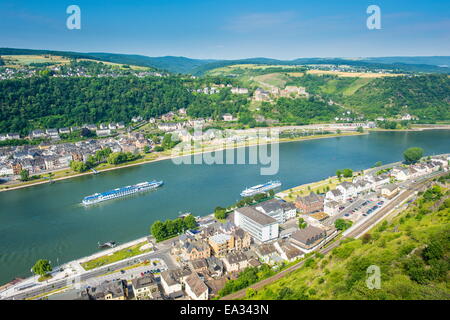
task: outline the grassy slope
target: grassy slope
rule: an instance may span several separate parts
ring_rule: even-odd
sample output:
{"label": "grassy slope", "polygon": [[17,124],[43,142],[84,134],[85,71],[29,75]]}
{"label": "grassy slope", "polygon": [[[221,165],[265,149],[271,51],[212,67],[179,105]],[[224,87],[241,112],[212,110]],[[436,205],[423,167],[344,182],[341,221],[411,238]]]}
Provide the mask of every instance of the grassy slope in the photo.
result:
{"label": "grassy slope", "polygon": [[234,76],[245,86],[258,86],[268,89],[270,85],[281,88],[286,85],[303,86],[310,93],[322,96],[326,100],[330,99],[350,109],[361,112],[367,116],[374,118],[378,116],[393,117],[407,113],[413,114],[424,120],[433,120],[448,119],[450,115],[448,104],[450,100],[449,90],[450,84],[449,77],[435,75],[409,76],[396,75],[384,77],[378,73],[373,77],[367,77],[367,74],[353,77],[343,77],[336,75],[314,75],[309,73],[305,76],[291,75],[287,72],[274,72],[269,69],[265,75],[262,66],[252,65],[235,65],[220,68],[209,71],[210,75]]}
{"label": "grassy slope", "polygon": [[[450,286],[448,274],[449,260],[449,236],[450,229],[449,218],[450,212],[448,199],[447,207],[427,213],[433,203],[416,201],[413,205],[386,225],[381,225],[371,231],[371,238],[366,244],[361,240],[351,240],[337,248],[330,254],[322,258],[318,257],[305,266],[282,279],[260,290],[252,299],[450,299]],[[443,264],[444,271],[442,276],[434,280],[420,283],[413,280],[405,268],[405,263],[416,259],[423,264],[422,252],[424,247],[433,239],[438,239],[439,243],[445,248],[444,258],[439,262]],[[381,269],[381,289],[369,290],[366,285],[366,268],[371,265],[378,265]],[[429,264],[424,264],[424,269],[431,270]],[[449,198],[448,190],[445,198]]]}

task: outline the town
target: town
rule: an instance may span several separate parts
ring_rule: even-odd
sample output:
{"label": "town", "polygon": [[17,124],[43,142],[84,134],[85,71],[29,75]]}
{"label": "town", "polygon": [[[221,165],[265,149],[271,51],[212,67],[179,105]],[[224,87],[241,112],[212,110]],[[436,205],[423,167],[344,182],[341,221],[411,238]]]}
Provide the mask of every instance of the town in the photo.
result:
{"label": "town", "polygon": [[[338,170],[336,176],[276,193],[272,191],[246,198],[227,209],[218,207],[212,215],[194,218],[190,213],[183,214],[175,220],[152,225],[153,235],[107,249],[90,256],[52,268],[47,261],[41,260],[38,264],[46,266],[32,278],[16,279],[0,288],[0,296],[5,299],[94,300],[162,300],[205,300],[225,297],[253,283],[238,279],[257,273],[271,276],[298,264],[331,244],[338,245],[335,240],[360,228],[360,236],[380,220],[369,220],[381,213],[380,219],[413,201],[417,194],[416,188],[437,177],[448,174],[450,154],[423,157],[411,163],[377,164],[373,167],[356,173],[349,169]],[[182,232],[167,236],[169,225],[182,224]]]}
{"label": "town", "polygon": [[[200,151],[203,147],[219,148],[225,145],[246,144],[259,140],[265,143],[277,142],[281,138],[290,139],[314,137],[322,135],[329,135],[353,134],[362,133],[364,129],[372,129],[376,126],[374,122],[361,122],[305,125],[301,126],[284,126],[241,129],[235,129],[236,118],[229,114],[224,114],[220,123],[210,118],[191,118],[186,115],[186,109],[182,108],[174,112],[169,112],[156,118],[143,119],[140,115],[133,117],[129,126],[122,122],[102,124],[97,125],[93,124],[60,128],[39,129],[33,130],[26,137],[16,133],[0,134],[0,143],[4,146],[0,148],[0,186],[5,190],[25,182],[27,183],[43,181],[50,182],[55,178],[53,173],[58,171],[60,176],[66,176],[89,169],[96,173],[94,167],[100,163],[92,158],[105,150],[114,154],[125,153],[133,156],[127,161],[140,160],[155,160],[155,156],[166,150],[173,148],[177,143],[188,144],[191,148],[191,142],[195,142]],[[82,170],[72,165],[74,163],[91,163]],[[217,124],[226,125],[228,129],[215,129]],[[265,132],[264,142],[258,133]],[[270,132],[277,132],[276,136],[270,138]]]}

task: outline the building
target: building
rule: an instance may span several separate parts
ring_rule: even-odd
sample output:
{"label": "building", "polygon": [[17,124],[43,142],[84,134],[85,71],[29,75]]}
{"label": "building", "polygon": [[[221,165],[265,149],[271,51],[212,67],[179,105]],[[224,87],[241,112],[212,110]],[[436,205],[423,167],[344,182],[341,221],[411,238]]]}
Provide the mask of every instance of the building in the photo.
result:
{"label": "building", "polygon": [[224,122],[225,121],[233,121],[234,119],[232,115],[228,113],[224,114],[222,117]]}
{"label": "building", "polygon": [[259,203],[256,205],[254,205],[254,208],[259,211],[277,220],[278,223],[284,223],[286,220],[285,214],[283,209],[279,200],[273,199]]}
{"label": "building", "polygon": [[280,255],[283,259],[289,262],[292,262],[304,256],[305,253],[301,250],[292,245],[291,243],[285,240],[279,240],[274,243],[274,246]]}
{"label": "building", "polygon": [[126,300],[128,296],[128,289],[127,284],[125,280],[116,280],[112,281],[106,281],[102,283],[98,286],[88,290],[88,294],[95,300]]}
{"label": "building", "polygon": [[208,272],[210,276],[214,278],[221,278],[224,272],[224,264],[222,260],[217,258],[217,257],[212,256],[206,259],[206,260],[208,267]]}
{"label": "building", "polygon": [[162,271],[161,276],[161,284],[167,296],[182,291],[182,284],[185,278],[193,272],[188,268],[180,268],[178,269]]}
{"label": "building", "polygon": [[16,133],[7,133],[6,135],[6,139],[9,140],[18,140],[20,139],[20,135]]}
{"label": "building", "polygon": [[219,233],[212,236],[208,239],[208,242],[212,249],[214,255],[219,257],[223,256],[234,248],[234,237],[231,235],[223,233]]}
{"label": "building", "polygon": [[254,95],[254,100],[257,101],[269,101],[270,99],[270,94],[269,92],[264,90],[260,88],[259,88],[255,90]]}
{"label": "building", "polygon": [[275,244],[269,243],[265,244],[261,244],[255,248],[255,252],[260,260],[265,263],[270,264],[272,265],[282,261],[282,259],[279,255],[277,250],[274,245]]}
{"label": "building", "polygon": [[297,209],[294,203],[285,201],[280,201],[280,204],[284,212],[285,219],[287,220],[295,218],[297,214]]}
{"label": "building", "polygon": [[308,253],[312,251],[317,247],[318,247],[321,242],[323,242],[326,237],[326,231],[318,227],[308,225],[306,228],[298,230],[292,234],[290,240],[292,245],[305,252]]}
{"label": "building", "polygon": [[391,199],[398,195],[400,190],[397,184],[388,184],[381,187],[381,195],[386,198],[389,199]]}
{"label": "building", "polygon": [[173,123],[169,122],[167,123],[160,123],[157,125],[159,130],[166,132],[174,131],[178,129],[180,129],[180,124],[177,123]]}
{"label": "building", "polygon": [[186,294],[193,300],[208,300],[209,294],[209,289],[206,285],[200,278],[197,273],[195,273],[195,272],[188,276],[184,279],[185,289]]}
{"label": "building", "polygon": [[323,197],[312,192],[309,195],[305,196],[298,196],[295,202],[296,207],[302,211],[302,213],[307,214],[319,211],[323,211],[324,203],[324,197]]}
{"label": "building", "polygon": [[236,228],[233,232],[232,234],[234,238],[234,250],[242,250],[250,248],[251,242],[251,238],[250,234],[246,232],[242,229],[240,228]]}
{"label": "building", "polygon": [[134,279],[132,281],[132,286],[135,298],[139,300],[147,298],[151,298],[157,293],[159,293],[159,289],[154,277],[152,274],[149,274],[144,276],[140,278]]}
{"label": "building", "polygon": [[172,121],[174,119],[175,115],[175,113],[171,111],[167,113],[162,115],[161,118],[164,121]]}
{"label": "building", "polygon": [[339,211],[340,204],[336,201],[332,200],[328,201],[327,200],[324,204],[324,211],[327,215],[331,216],[335,215],[340,212]]}
{"label": "building", "polygon": [[66,128],[60,128],[59,131],[60,134],[70,134],[71,130],[70,132],[70,128],[64,127]]}
{"label": "building", "polygon": [[352,182],[344,181],[335,188],[340,191],[343,195],[344,200],[347,199],[352,198],[357,196],[357,188]]}
{"label": "building", "polygon": [[259,211],[252,207],[242,207],[244,208],[239,208],[234,211],[234,224],[250,234],[256,240],[261,242],[269,241],[278,238],[279,224],[276,219],[265,214]]}
{"label": "building", "polygon": [[232,88],[231,89],[231,93],[236,94],[248,94],[248,92],[249,92],[247,88],[244,88],[234,87]]}
{"label": "building", "polygon": [[325,198],[326,200],[330,200],[338,202],[340,202],[344,200],[343,195],[338,189],[333,189],[335,190],[331,190],[326,193]]}
{"label": "building", "polygon": [[234,272],[241,271],[248,267],[249,263],[248,261],[248,257],[243,252],[237,251],[227,255],[223,260],[225,267],[228,272]]}
{"label": "building", "polygon": [[99,128],[101,129],[97,129],[96,133],[98,137],[103,137],[111,135],[111,129],[105,128],[107,129],[105,129]]}
{"label": "building", "polygon": [[40,129],[36,130],[33,130],[30,135],[32,139],[37,138],[45,138],[46,136],[45,132],[43,130],[39,130]]}
{"label": "building", "polygon": [[193,271],[202,274],[204,274],[208,272],[208,264],[206,259],[198,259],[196,260],[190,261],[190,266]]}

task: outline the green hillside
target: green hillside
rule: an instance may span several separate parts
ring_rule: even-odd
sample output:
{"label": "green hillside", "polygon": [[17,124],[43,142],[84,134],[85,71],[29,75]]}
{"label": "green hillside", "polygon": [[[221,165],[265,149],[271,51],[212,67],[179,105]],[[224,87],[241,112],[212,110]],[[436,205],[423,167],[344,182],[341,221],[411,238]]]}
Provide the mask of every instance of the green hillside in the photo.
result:
{"label": "green hillside", "polygon": [[450,120],[450,78],[445,75],[428,75],[373,78],[352,78],[327,75],[308,75],[294,78],[286,85],[297,85],[306,87],[307,91],[339,103],[347,107],[363,113],[366,117],[375,118],[379,116],[392,117],[408,113],[417,116],[424,121]]}
{"label": "green hillside", "polygon": [[[327,255],[309,257],[304,266],[281,279],[256,292],[247,290],[247,299],[413,299],[450,299],[449,269],[450,265],[450,193],[447,187],[436,185],[429,189],[405,211],[389,222],[383,222],[361,238],[357,240],[350,239]],[[367,275],[365,270],[373,264],[381,269],[381,289],[369,289],[366,284]],[[450,178],[447,174],[447,184]]]}

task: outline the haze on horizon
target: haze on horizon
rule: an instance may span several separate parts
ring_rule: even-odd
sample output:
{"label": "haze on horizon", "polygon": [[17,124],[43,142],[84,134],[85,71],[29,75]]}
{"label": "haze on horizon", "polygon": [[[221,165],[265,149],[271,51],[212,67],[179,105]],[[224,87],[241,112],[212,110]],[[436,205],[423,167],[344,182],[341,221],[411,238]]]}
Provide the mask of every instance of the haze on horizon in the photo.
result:
{"label": "haze on horizon", "polygon": [[[255,57],[265,57],[279,59],[292,59],[306,57],[367,57],[390,56],[450,56],[450,2],[445,0],[427,1],[350,0],[345,2],[329,0],[314,1],[282,0],[277,1],[233,0],[219,3],[203,0],[183,1],[179,0],[161,1],[120,1],[108,0],[94,1],[80,0],[70,1],[31,0],[21,3],[5,0],[0,5],[0,47],[59,50],[64,51],[125,53],[152,56],[180,56],[205,59],[237,59]],[[74,3],[81,8],[81,30],[67,30],[66,25],[66,8]],[[375,4],[381,8],[382,30],[370,30],[366,28],[367,6]]]}

